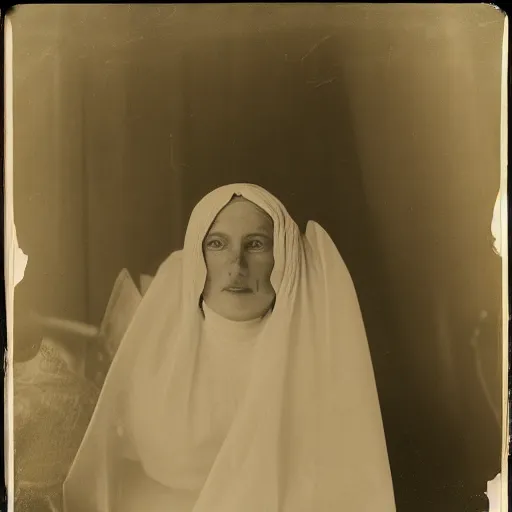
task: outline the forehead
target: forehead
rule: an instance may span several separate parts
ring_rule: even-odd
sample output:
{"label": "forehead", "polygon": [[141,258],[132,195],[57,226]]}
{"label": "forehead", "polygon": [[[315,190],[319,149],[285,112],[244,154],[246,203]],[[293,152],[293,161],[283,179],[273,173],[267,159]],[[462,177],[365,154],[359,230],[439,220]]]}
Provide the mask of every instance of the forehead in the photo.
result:
{"label": "forehead", "polygon": [[270,216],[254,203],[243,198],[237,198],[233,200],[220,211],[212,225],[210,231],[215,230],[226,232],[255,231],[262,231],[272,236],[273,230],[273,222]]}

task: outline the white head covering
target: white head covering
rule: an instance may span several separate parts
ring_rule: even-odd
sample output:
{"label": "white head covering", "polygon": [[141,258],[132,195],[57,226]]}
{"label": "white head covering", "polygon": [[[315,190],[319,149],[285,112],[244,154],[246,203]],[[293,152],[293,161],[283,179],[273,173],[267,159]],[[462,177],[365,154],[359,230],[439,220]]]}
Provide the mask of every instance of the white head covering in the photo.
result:
{"label": "white head covering", "polygon": [[198,304],[207,277],[201,242],[219,211],[237,194],[261,207],[274,221],[274,268],[270,279],[277,296],[274,307],[260,332],[252,356],[252,372],[244,399],[225,438],[194,486],[201,490],[191,512],[395,512],[395,504],[382,421],[368,345],[358,301],[350,275],[332,240],[318,224],[310,221],[303,236],[281,202],[259,186],[238,184],[221,187],[204,197],[191,214],[183,250],[173,253],[160,267],[120,347],[107,378],[94,415],[64,488],[66,512],[114,512],[119,444],[118,426],[122,424],[147,475],[162,485],[171,487],[190,486],[190,481],[179,481],[186,469],[205,462],[197,456],[199,443],[189,422],[194,405],[195,370],[203,316]]}

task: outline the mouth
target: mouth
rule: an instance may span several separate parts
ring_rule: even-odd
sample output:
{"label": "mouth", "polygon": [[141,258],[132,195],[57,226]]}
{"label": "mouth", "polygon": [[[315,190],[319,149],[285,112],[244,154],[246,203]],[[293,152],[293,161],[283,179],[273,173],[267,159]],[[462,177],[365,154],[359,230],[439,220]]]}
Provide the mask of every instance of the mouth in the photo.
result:
{"label": "mouth", "polygon": [[231,292],[229,293],[244,294],[248,294],[253,293],[251,288],[238,286],[231,286],[224,288],[224,291]]}

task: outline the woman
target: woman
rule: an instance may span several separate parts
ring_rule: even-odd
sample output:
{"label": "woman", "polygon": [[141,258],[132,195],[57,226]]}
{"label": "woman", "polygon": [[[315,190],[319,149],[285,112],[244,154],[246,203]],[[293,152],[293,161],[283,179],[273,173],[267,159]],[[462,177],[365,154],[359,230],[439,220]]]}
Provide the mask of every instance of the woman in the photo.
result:
{"label": "woman", "polygon": [[140,306],[113,363],[92,420],[64,487],[65,512],[115,512],[119,511],[188,512],[395,512],[394,498],[379,405],[363,322],[352,280],[330,237],[316,223],[310,222],[303,236],[281,202],[257,185],[240,184],[221,187],[207,195],[194,209],[187,229],[183,250],[172,254],[160,268]]}

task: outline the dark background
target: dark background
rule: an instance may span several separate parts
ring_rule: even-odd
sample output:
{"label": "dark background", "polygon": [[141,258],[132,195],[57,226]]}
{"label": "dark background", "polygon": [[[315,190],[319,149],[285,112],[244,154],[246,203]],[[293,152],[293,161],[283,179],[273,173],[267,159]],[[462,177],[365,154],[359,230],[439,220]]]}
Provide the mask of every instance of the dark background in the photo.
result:
{"label": "dark background", "polygon": [[[399,512],[481,512],[488,509],[485,484],[500,471],[501,429],[492,411],[501,416],[501,260],[492,250],[491,220],[500,180],[501,51],[504,15],[491,6],[481,5],[182,5],[29,5],[16,8],[12,18],[14,49],[14,209],[19,245],[29,258],[25,276],[15,293],[15,358],[20,361],[35,355],[38,337],[25,320],[29,310],[99,324],[117,273],[126,266],[134,276],[153,272],[170,251],[181,247],[188,217],[195,203],[211,189],[230,182],[249,181],[262,185],[281,199],[302,227],[309,218],[318,221],[332,235],[354,278],[367,327],[381,400]],[[480,333],[476,350],[470,342],[477,327]],[[479,324],[480,312],[487,311],[487,319]]]}

